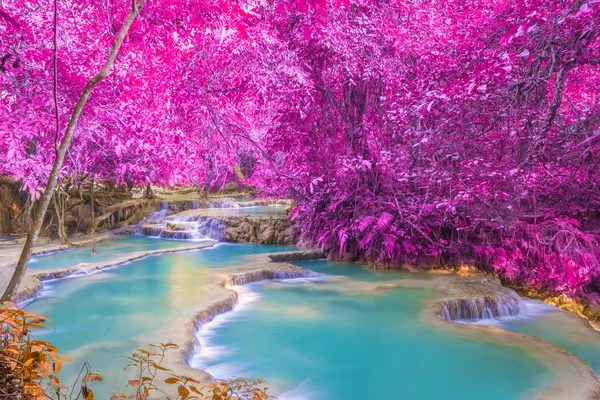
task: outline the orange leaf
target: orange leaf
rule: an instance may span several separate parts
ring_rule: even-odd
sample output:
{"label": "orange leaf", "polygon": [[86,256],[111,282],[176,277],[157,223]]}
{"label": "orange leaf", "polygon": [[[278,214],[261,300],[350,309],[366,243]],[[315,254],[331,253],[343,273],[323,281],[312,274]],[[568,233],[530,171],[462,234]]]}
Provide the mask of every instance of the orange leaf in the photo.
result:
{"label": "orange leaf", "polygon": [[179,386],[178,391],[179,395],[183,398],[181,399],[187,399],[190,393],[188,389],[187,388],[183,386]]}

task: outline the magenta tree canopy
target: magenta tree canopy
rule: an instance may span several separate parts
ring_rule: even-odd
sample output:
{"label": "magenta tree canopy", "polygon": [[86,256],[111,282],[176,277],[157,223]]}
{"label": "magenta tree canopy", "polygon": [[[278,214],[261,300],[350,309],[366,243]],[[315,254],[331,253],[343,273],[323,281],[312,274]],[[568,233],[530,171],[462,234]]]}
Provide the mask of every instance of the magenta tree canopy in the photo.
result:
{"label": "magenta tree canopy", "polygon": [[[583,294],[599,290],[600,146],[600,3],[596,1],[470,0],[430,1],[305,0],[253,1],[148,1],[127,38],[113,71],[97,89],[82,116],[62,174],[76,179],[99,178],[130,184],[196,184],[208,190],[240,178],[266,195],[293,197],[297,204],[293,216],[308,243],[318,244],[339,258],[363,258],[391,264],[472,261],[512,281],[572,294]],[[52,7],[45,2],[8,0],[0,13],[0,173],[16,177],[33,196],[42,189],[53,161],[55,136],[52,91]],[[60,124],[63,128],[84,83],[102,62],[130,4],[126,2],[83,2],[58,0],[58,92]]]}

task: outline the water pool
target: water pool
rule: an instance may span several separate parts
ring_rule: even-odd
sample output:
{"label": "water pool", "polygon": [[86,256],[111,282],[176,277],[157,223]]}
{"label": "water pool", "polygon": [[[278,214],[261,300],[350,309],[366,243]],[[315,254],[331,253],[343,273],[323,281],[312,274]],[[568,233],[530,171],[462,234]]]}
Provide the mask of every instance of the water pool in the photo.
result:
{"label": "water pool", "polygon": [[524,316],[510,317],[493,320],[480,321],[479,323],[496,326],[509,330],[543,338],[578,356],[583,360],[600,376],[600,333],[592,328],[585,320],[565,311],[535,300],[524,300],[527,311]]}
{"label": "water pool", "polygon": [[[28,305],[27,310],[46,316],[52,320],[55,331],[40,334],[57,346],[60,351],[78,362],[67,366],[61,374],[62,381],[70,385],[84,361],[89,361],[93,369],[100,369],[107,382],[96,391],[98,398],[108,398],[112,392],[109,388],[123,388],[119,384],[124,382],[122,368],[127,362],[121,356],[128,356],[138,347],[147,348],[150,343],[159,343],[159,334],[175,320],[191,311],[197,311],[197,305],[210,298],[211,294],[199,289],[213,277],[209,270],[239,264],[247,255],[264,253],[297,250],[296,246],[267,245],[263,246],[222,244],[212,248],[196,251],[168,254],[143,258],[122,267],[105,270],[98,273],[45,283],[45,290],[41,298]],[[45,257],[51,258],[63,255],[56,253]]]}
{"label": "water pool", "polygon": [[45,254],[33,257],[30,262],[29,268],[34,269],[46,269],[65,268],[72,267],[80,263],[91,263],[110,262],[136,252],[163,249],[174,249],[192,246],[194,243],[187,241],[168,240],[138,235],[128,235],[100,242],[96,246],[96,254],[92,254],[92,246],[87,247],[75,248],[63,251]]}
{"label": "water pool", "polygon": [[[247,306],[222,316],[199,334],[204,350],[193,359],[193,366],[204,369],[220,378],[243,376],[265,379],[273,386],[280,399],[349,400],[395,398],[418,399],[513,399],[535,395],[531,390],[552,375],[545,366],[527,356],[520,349],[450,335],[422,321],[421,315],[427,302],[440,295],[425,289],[392,289],[378,292],[358,294],[335,290],[323,290],[318,286],[326,283],[317,281],[298,285],[290,281],[284,283],[267,283],[241,288]],[[296,264],[324,273],[350,277],[367,282],[416,277],[410,274],[370,273],[355,265],[316,261]]]}
{"label": "water pool", "polygon": [[[478,399],[503,400],[535,397],[541,384],[553,378],[554,372],[518,348],[440,331],[422,318],[423,311],[440,294],[429,289],[401,288],[353,292],[346,287],[347,279],[365,286],[407,279],[431,279],[434,275],[385,272],[375,273],[361,269],[357,264],[332,263],[320,260],[295,264],[338,278],[313,279],[263,283],[240,287],[242,303],[234,311],[220,316],[199,333],[203,351],[192,360],[193,366],[207,370],[218,378],[245,377],[266,379],[280,399],[345,400],[391,398],[429,399]],[[148,257],[123,266],[90,275],[46,283],[43,298],[29,305],[28,310],[47,316],[55,322],[56,331],[43,334],[78,363],[66,367],[60,377],[69,386],[84,361],[89,361],[106,379],[105,383],[94,388],[97,398],[108,398],[114,389],[121,390],[126,377],[121,370],[127,361],[120,357],[160,340],[165,329],[214,298],[205,289],[222,268],[243,263],[246,255],[295,250],[294,246],[268,246],[221,244],[213,248]],[[559,327],[564,313],[557,316],[545,309],[533,319],[512,319],[493,321],[505,328],[545,337],[583,358],[595,368],[597,346],[591,336],[581,337],[579,331],[565,337]],[[64,254],[56,253],[44,257],[53,258]],[[135,237],[153,242],[162,241]]]}
{"label": "water pool", "polygon": [[214,208],[205,209],[206,215],[216,215],[220,216],[239,215],[251,215],[274,216],[279,216],[284,215],[289,206],[285,205],[270,205],[268,206],[260,206],[238,207]]}

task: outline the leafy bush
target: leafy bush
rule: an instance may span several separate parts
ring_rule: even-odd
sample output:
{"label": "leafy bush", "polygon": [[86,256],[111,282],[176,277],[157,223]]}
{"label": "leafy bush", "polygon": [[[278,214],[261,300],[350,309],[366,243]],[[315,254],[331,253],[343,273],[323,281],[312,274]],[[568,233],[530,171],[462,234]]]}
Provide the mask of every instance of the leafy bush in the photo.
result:
{"label": "leafy bush", "polygon": [[45,398],[47,393],[60,395],[60,382],[56,375],[61,371],[63,361],[71,361],[67,357],[60,355],[55,347],[47,341],[37,340],[32,337],[32,330],[46,328],[45,323],[50,322],[46,318],[23,310],[11,303],[0,305],[0,397],[9,399],[30,399]]}
{"label": "leafy bush", "polygon": [[[91,400],[96,398],[90,385],[95,382],[102,382],[103,378],[86,363],[82,368],[80,375],[71,390],[61,385],[57,375],[62,368],[63,362],[73,361],[58,352],[51,342],[33,339],[32,330],[39,329],[47,329],[45,324],[51,321],[44,317],[25,311],[14,304],[7,302],[0,306],[0,399],[48,399]],[[115,393],[110,399],[115,400],[161,398],[179,400],[199,399],[222,400],[242,399],[247,400],[266,400],[274,398],[269,395],[264,381],[241,378],[228,381],[220,380],[202,387],[196,379],[177,375],[160,364],[165,360],[168,351],[178,347],[173,344],[150,345],[154,350],[139,349],[128,358],[130,362],[123,370],[134,370],[138,379],[128,380],[129,394]],[[174,397],[170,393],[169,387],[174,387]]]}

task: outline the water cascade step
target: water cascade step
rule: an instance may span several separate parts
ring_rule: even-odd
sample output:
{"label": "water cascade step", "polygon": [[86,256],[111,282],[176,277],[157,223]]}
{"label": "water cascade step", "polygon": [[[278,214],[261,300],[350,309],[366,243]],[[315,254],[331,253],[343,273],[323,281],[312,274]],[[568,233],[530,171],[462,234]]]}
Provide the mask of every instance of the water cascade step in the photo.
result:
{"label": "water cascade step", "polygon": [[147,223],[142,225],[141,230],[142,234],[149,236],[171,239],[186,240],[196,240],[209,239],[221,241],[225,238],[225,225],[221,220],[208,217],[195,217],[189,218],[165,219],[159,222],[153,223]]}
{"label": "water cascade step", "polygon": [[449,321],[477,321],[477,320],[497,318],[520,315],[523,311],[522,301],[517,294],[508,294],[498,293],[498,294],[473,298],[465,298],[444,300],[440,304],[440,317]]}
{"label": "water cascade step", "polygon": [[144,222],[145,223],[155,223],[163,221],[165,219],[168,209],[168,203],[166,202],[161,202],[161,205],[159,210],[155,212],[150,213],[146,218]]}

